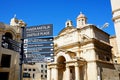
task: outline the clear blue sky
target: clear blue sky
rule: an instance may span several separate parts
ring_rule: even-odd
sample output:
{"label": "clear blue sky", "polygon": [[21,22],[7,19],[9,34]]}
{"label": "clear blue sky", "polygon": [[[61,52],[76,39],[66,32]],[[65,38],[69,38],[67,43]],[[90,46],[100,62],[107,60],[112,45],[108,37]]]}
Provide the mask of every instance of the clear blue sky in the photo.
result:
{"label": "clear blue sky", "polygon": [[3,23],[9,24],[10,20],[14,15],[14,14],[18,15],[16,16],[18,19],[22,19],[25,23],[26,22],[28,26],[40,25],[43,24],[53,24],[54,28],[54,35],[56,35],[65,27],[65,23],[67,20],[68,19],[73,21],[73,25],[76,26],[76,18],[79,14],[81,11],[84,15],[85,14],[88,19],[88,23],[91,24],[95,24],[97,26],[101,26],[106,22],[110,23],[109,24],[109,27],[104,29],[104,31],[111,35],[114,35],[114,26],[112,20],[112,14],[111,9],[110,0],[0,0],[0,6],[1,4],[0,11],[0,22],[5,22]]}

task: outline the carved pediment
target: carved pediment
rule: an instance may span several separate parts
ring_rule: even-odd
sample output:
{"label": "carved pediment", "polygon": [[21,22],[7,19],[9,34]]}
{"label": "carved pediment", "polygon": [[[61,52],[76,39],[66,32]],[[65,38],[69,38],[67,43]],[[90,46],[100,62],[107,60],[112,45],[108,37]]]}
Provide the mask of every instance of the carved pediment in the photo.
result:
{"label": "carved pediment", "polygon": [[56,55],[60,52],[65,53],[66,51],[62,49],[60,49],[56,51],[55,54]]}
{"label": "carved pediment", "polygon": [[59,34],[59,35],[63,35],[68,33],[75,29],[74,27],[70,26],[68,27],[67,27],[62,30],[61,31]]}
{"label": "carved pediment", "polygon": [[67,55],[68,53],[72,60],[73,59],[74,59],[76,55],[76,53],[71,51],[67,51]]}
{"label": "carved pediment", "polygon": [[59,51],[56,51],[55,55],[57,55],[59,53],[64,53],[64,55],[70,55],[68,56],[72,59],[75,58],[76,54],[75,52],[65,50],[61,49],[57,50]]}
{"label": "carved pediment", "polygon": [[90,37],[86,36],[88,35],[82,34],[80,36],[80,42],[84,42],[90,39]]}

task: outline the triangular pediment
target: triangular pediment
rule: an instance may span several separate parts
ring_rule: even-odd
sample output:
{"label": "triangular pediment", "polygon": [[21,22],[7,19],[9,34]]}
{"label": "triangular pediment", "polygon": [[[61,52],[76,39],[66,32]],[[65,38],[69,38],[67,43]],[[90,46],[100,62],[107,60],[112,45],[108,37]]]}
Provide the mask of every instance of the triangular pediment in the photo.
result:
{"label": "triangular pediment", "polygon": [[54,61],[60,62],[64,57],[65,61],[70,61],[75,58],[76,54],[73,52],[61,49],[60,49],[55,53],[56,59],[55,57],[56,60]]}
{"label": "triangular pediment", "polygon": [[65,54],[66,50],[60,49],[55,52],[55,54],[57,54],[61,52],[64,52]]}
{"label": "triangular pediment", "polygon": [[57,50],[55,53],[55,55],[62,54],[69,55],[69,57],[74,58],[76,55],[76,53],[74,52],[61,49]]}
{"label": "triangular pediment", "polygon": [[74,27],[70,26],[68,27],[67,27],[60,31],[59,35],[63,35],[68,33],[75,29]]}

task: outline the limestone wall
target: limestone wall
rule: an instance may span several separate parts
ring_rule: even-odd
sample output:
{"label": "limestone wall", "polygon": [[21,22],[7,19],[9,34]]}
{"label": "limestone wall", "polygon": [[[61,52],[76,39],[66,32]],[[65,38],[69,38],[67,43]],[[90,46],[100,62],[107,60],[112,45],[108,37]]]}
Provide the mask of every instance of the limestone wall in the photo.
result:
{"label": "limestone wall", "polygon": [[98,76],[100,76],[100,79],[105,80],[120,80],[120,75],[119,77],[120,72],[117,70],[115,65],[114,64],[104,63],[97,63],[98,69]]}
{"label": "limestone wall", "polygon": [[8,68],[5,67],[1,68],[0,67],[0,72],[9,72],[9,80],[17,80],[19,76],[19,54],[16,52],[11,50],[0,48],[0,59],[3,53],[4,54],[11,55],[10,67]]}
{"label": "limestone wall", "polygon": [[109,35],[101,30],[97,28],[94,28],[93,30],[93,34],[95,39],[101,40],[105,42],[109,43]]}

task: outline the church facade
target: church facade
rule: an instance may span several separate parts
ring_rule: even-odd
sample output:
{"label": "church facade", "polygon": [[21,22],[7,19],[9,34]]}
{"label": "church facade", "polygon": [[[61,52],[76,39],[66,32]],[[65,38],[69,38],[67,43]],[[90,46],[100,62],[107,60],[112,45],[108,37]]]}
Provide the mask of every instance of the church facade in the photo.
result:
{"label": "church facade", "polygon": [[48,63],[48,69],[47,76],[48,76],[47,80],[118,80],[120,79],[119,74],[120,76],[119,71],[116,70],[116,66],[114,66],[112,58],[112,54],[111,50],[112,46],[110,44],[109,39],[110,35],[95,26],[96,25],[91,24],[87,24],[87,19],[85,15],[81,13],[80,13],[77,18],[77,28],[73,27],[72,22],[73,21],[68,20],[65,25],[65,27],[54,40],[54,61],[50,63]]}

